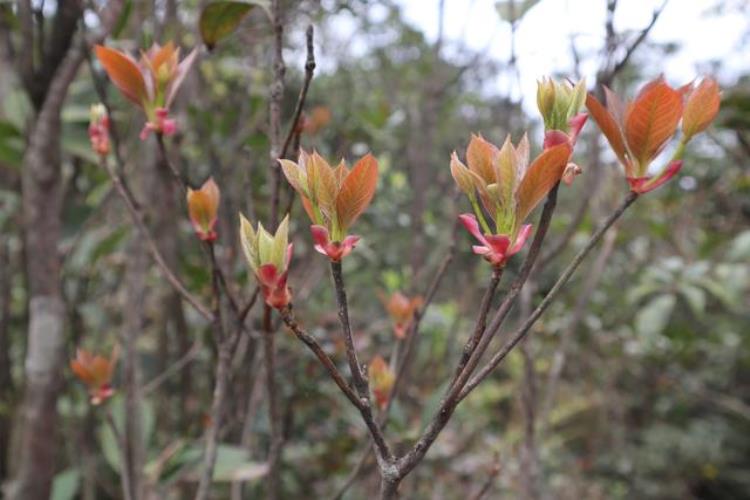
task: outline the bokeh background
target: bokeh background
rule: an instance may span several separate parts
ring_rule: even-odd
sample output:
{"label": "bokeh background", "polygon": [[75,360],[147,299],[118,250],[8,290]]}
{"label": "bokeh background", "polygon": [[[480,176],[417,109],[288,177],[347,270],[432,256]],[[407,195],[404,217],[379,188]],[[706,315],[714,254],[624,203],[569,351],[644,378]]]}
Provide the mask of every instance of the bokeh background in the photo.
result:
{"label": "bokeh background", "polygon": [[[363,360],[390,353],[395,341],[380,295],[398,291],[420,295],[451,245],[456,215],[470,209],[456,194],[448,166],[453,149],[462,154],[473,131],[496,143],[528,129],[533,151],[541,148],[541,121],[535,109],[536,80],[546,76],[585,80],[592,91],[604,85],[633,96],[641,84],[661,74],[675,87],[707,74],[716,76],[723,90],[722,110],[714,126],[691,143],[680,178],[639,200],[590,258],[525,342],[460,408],[423,463],[402,485],[404,498],[449,499],[478,495],[489,482],[486,498],[739,499],[750,497],[750,55],[750,6],[746,1],[487,0],[284,1],[286,80],[283,117],[289,120],[303,79],[305,28],[314,25],[317,67],[306,105],[308,124],[300,144],[333,160],[374,152],[382,169],[375,201],[354,229],[364,240],[345,264],[356,340]],[[102,79],[101,67],[88,61],[81,66],[61,110],[60,190],[59,289],[66,305],[61,327],[68,359],[78,345],[104,352],[128,336],[135,338],[143,393],[142,422],[147,478],[158,498],[187,498],[193,489],[211,397],[215,351],[208,326],[178,298],[156,269],[87,142],[88,108],[97,100],[91,73]],[[268,98],[272,76],[271,29],[263,9],[257,9],[212,54],[202,53],[173,108],[181,129],[168,148],[193,186],[213,175],[222,190],[219,257],[246,297],[254,289],[239,249],[237,211],[255,220],[269,219]],[[24,239],[23,160],[35,111],[17,71],[18,28],[15,3],[1,3],[0,74],[0,483],[13,477],[26,378],[25,365],[29,324],[28,247]],[[329,498],[339,491],[363,452],[367,437],[358,416],[296,339],[279,329],[277,374],[284,419],[283,498]],[[426,316],[403,394],[394,406],[387,433],[394,442],[409,445],[435,409],[467,336],[490,270],[471,252],[469,235],[455,232],[456,255]],[[584,172],[571,187],[563,187],[540,271],[534,275],[506,330],[542,298],[568,260],[627,191],[624,176],[594,123],[589,122],[575,151]],[[226,423],[221,433],[215,498],[256,498],[264,491],[263,468],[269,435],[258,334],[261,314],[257,307],[233,360]],[[179,197],[157,170],[154,144],[137,140],[143,117],[109,87],[126,170],[164,255],[196,294],[209,296],[212,278]],[[56,413],[54,500],[118,498],[116,442],[64,363],[57,374]],[[291,220],[295,254],[291,277],[297,315],[344,367],[326,262],[311,249],[306,216],[295,202]],[[200,44],[196,24],[202,1],[130,1],[108,44],[132,51],[172,39],[187,50]],[[378,485],[373,463],[367,462],[344,498],[370,498]],[[49,30],[62,2],[33,2]],[[121,395],[110,403],[117,418],[123,418]],[[95,31],[97,20],[87,16],[82,23]],[[282,207],[292,194],[284,186]]]}

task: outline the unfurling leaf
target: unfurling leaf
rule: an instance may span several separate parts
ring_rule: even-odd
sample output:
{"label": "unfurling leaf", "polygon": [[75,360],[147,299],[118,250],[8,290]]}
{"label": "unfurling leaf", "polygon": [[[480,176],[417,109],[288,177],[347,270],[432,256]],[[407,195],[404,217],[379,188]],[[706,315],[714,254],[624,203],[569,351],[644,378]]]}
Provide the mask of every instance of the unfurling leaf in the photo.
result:
{"label": "unfurling leaf", "polygon": [[624,128],[626,139],[634,158],[641,165],[647,165],[662,149],[667,140],[673,136],[682,115],[683,106],[681,94],[660,79],[649,83],[640,92],[634,101],[628,105],[625,113]]}
{"label": "unfurling leaf", "polygon": [[534,161],[527,171],[518,189],[518,204],[517,221],[523,221],[527,216],[561,179],[571,153],[571,145],[564,143],[547,149]]}
{"label": "unfurling leaf", "polygon": [[368,153],[356,163],[343,181],[335,201],[339,227],[345,232],[347,228],[353,224],[370,203],[374,195],[378,177],[378,164],[373,155]]}
{"label": "unfurling leaf", "polygon": [[119,350],[116,345],[109,357],[92,354],[86,350],[81,348],[77,349],[76,358],[70,361],[70,368],[79,380],[85,384],[88,388],[92,404],[97,405],[101,403],[113,395],[114,391],[111,384],[117,362]]}
{"label": "unfurling leaf", "polygon": [[257,230],[253,230],[251,223],[240,213],[240,237],[243,250],[249,265],[255,276],[267,305],[279,309],[286,307],[291,301],[291,293],[287,286],[288,270],[292,255],[293,245],[288,243],[288,214],[280,223],[274,235],[271,235],[259,222]]}
{"label": "unfurling leaf", "polygon": [[386,362],[380,355],[376,355],[368,366],[368,375],[373,394],[378,405],[382,409],[386,409],[395,380],[395,375]]}
{"label": "unfurling leaf", "polygon": [[190,220],[199,238],[204,241],[215,241],[217,234],[214,228],[217,221],[220,198],[220,191],[213,178],[209,178],[197,191],[188,187],[187,194],[187,202]]}
{"label": "unfurling leaf", "polygon": [[593,94],[589,93],[586,99],[586,106],[589,112],[607,139],[611,147],[623,165],[627,164],[625,144],[621,129],[621,125],[617,122],[615,115],[600,102]]}
{"label": "unfurling leaf", "polygon": [[705,78],[689,95],[685,106],[682,127],[686,142],[695,135],[705,130],[714,119],[718,113],[720,104],[720,96],[718,84],[713,78]]}
{"label": "unfurling leaf", "polygon": [[148,97],[147,89],[143,74],[135,61],[126,55],[120,52],[101,45],[96,45],[95,52],[97,57],[107,73],[109,77],[122,93],[127,98],[139,106],[143,106],[145,101]]}

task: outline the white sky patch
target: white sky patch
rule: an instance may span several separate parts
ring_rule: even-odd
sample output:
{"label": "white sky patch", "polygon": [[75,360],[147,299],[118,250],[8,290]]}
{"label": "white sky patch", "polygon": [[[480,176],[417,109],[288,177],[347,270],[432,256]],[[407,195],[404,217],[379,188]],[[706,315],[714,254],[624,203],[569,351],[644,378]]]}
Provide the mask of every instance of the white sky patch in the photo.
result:
{"label": "white sky patch", "polygon": [[[527,13],[519,24],[516,36],[516,48],[520,77],[520,88],[525,106],[534,107],[537,78],[553,73],[571,73],[573,66],[570,44],[571,35],[575,35],[577,49],[583,61],[582,72],[589,81],[593,81],[605,35],[606,2],[602,0],[542,0]],[[661,60],[645,57],[648,65],[643,74],[649,76],[664,73],[672,85],[686,83],[702,73],[714,72],[709,62],[719,60],[718,75],[721,84],[733,83],[739,70],[746,70],[750,62],[746,52],[740,50],[742,33],[748,28],[748,20],[738,15],[724,14],[718,15],[708,12],[716,5],[716,0],[670,0],[649,36],[649,40],[662,43],[671,42],[680,46],[678,51]],[[444,35],[446,42],[460,42],[475,50],[484,51],[489,58],[500,61],[509,61],[511,33],[509,24],[501,20],[495,8],[495,0],[445,0]],[[633,36],[650,23],[653,11],[661,5],[662,0],[620,0],[615,18],[615,28],[619,33],[633,31]],[[439,0],[401,0],[406,20],[421,28],[430,41],[437,37]],[[514,78],[507,77],[488,83],[488,92],[508,94],[518,98],[519,87]],[[638,50],[649,50],[643,46]]]}

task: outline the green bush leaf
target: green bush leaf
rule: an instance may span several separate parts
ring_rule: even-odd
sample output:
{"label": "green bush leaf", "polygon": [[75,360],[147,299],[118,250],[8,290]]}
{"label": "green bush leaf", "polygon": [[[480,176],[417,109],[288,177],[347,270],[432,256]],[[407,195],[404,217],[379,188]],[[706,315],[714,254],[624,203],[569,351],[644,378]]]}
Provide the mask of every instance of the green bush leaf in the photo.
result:
{"label": "green bush leaf", "polygon": [[234,31],[249,12],[257,5],[265,6],[260,2],[218,1],[207,5],[202,11],[199,22],[199,28],[203,41],[209,50],[213,49],[218,41],[229,35]]}

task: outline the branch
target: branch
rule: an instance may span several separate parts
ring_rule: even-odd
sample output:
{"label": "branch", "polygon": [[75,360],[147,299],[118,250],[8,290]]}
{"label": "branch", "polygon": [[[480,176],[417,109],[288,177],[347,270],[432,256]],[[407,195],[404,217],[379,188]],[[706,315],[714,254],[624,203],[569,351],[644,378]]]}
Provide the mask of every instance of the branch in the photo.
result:
{"label": "branch", "polygon": [[459,400],[463,400],[507,355],[524,337],[545,310],[558,295],[567,282],[588,254],[596,245],[609,228],[615,223],[624,212],[638,197],[637,193],[629,192],[618,208],[612,213],[592,236],[587,243],[578,253],[564,271],[542,301],[517,331],[513,334],[511,338],[469,382],[459,395]]}
{"label": "branch", "polygon": [[195,500],[204,500],[208,498],[217,456],[217,448],[218,434],[220,429],[223,403],[226,396],[229,366],[231,361],[232,343],[228,341],[219,342],[218,362],[216,368],[216,382],[214,388],[211,410],[211,421],[206,433],[206,445],[203,458],[203,466],[198,489]]}
{"label": "branch", "polygon": [[664,0],[659,8],[654,11],[650,22],[640,33],[639,35],[627,49],[625,54],[621,60],[614,66],[610,74],[612,78],[622,70],[626,66],[633,54],[641,44],[645,40],[659,18],[669,0]]}
{"label": "branch", "polygon": [[461,358],[456,368],[451,385],[456,381],[461,374],[470,358],[474,352],[486,329],[487,318],[491,304],[503,273],[503,268],[495,268],[492,273],[490,282],[481,301],[479,313],[475,324],[475,328],[473,334],[468,340],[463,349]]}
{"label": "branch", "polygon": [[314,35],[313,26],[309,25],[306,31],[306,46],[307,54],[305,66],[305,76],[295,108],[286,138],[280,151],[279,158],[285,158],[296,132],[298,124],[305,102],[306,98],[316,65],[314,53]]}
{"label": "branch", "polygon": [[288,307],[280,311],[282,319],[287,326],[295,335],[300,340],[311,350],[326,369],[331,377],[339,388],[354,406],[358,409],[362,407],[362,403],[356,394],[348,384],[339,370],[314,337],[302,329],[297,322],[290,307]]}
{"label": "branch", "polygon": [[155,133],[158,146],[159,159],[162,164],[168,168],[177,183],[181,186],[183,196],[187,191],[187,185],[182,175],[174,164],[170,160],[167,153],[163,135],[162,133]]}
{"label": "branch", "polygon": [[270,90],[269,117],[269,129],[271,182],[271,220],[269,229],[274,231],[278,222],[278,213],[281,182],[281,170],[278,160],[281,156],[281,122],[282,102],[284,90],[285,65],[283,57],[283,24],[281,4],[281,0],[273,0],[272,5],[274,40],[273,66],[274,74]]}
{"label": "branch", "polygon": [[126,188],[123,180],[120,176],[106,161],[101,161],[109,174],[115,188],[123,200],[132,219],[144,239],[153,259],[167,280],[171,285],[196,311],[209,321],[213,321],[214,316],[210,309],[205,306],[201,301],[190,292],[168,266],[150,232],[145,223],[143,215],[132,197],[130,191]]}
{"label": "branch", "polygon": [[539,418],[542,432],[546,429],[548,415],[555,397],[556,390],[565,362],[568,346],[577,328],[585,314],[592,295],[596,289],[603,275],[603,271],[614,248],[617,232],[615,229],[607,233],[602,247],[589,271],[582,290],[578,295],[575,307],[570,322],[560,336],[558,348],[554,354],[552,364],[546,381]]}
{"label": "branch", "polygon": [[[417,343],[421,321],[427,309],[431,303],[447,270],[455,255],[456,247],[456,233],[459,223],[455,222],[452,239],[446,255],[438,267],[430,284],[425,292],[423,305],[415,310],[407,336],[406,346],[398,361],[395,378],[386,407],[379,416],[378,422],[383,430],[387,426],[390,410],[406,377],[406,369],[412,352]],[[372,449],[372,443],[369,443],[345,481],[334,496],[333,500],[340,500],[354,483],[366,463]],[[394,348],[394,357],[398,349]]]}
{"label": "branch", "polygon": [[147,383],[142,389],[142,395],[145,397],[155,390],[170,377],[181,370],[188,364],[195,359],[201,349],[201,341],[196,341],[185,354],[162,372]]}
{"label": "branch", "polygon": [[368,383],[362,372],[353,341],[349,319],[347,298],[343,279],[341,262],[331,262],[331,268],[335,287],[339,321],[340,321],[346,349],[346,353],[354,385],[361,403],[359,410],[370,432],[377,451],[378,461],[382,469],[393,460],[393,455],[385,440],[380,427],[374,420],[370,403]]}

